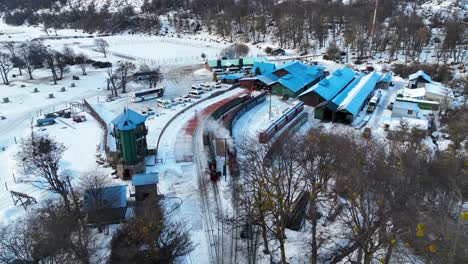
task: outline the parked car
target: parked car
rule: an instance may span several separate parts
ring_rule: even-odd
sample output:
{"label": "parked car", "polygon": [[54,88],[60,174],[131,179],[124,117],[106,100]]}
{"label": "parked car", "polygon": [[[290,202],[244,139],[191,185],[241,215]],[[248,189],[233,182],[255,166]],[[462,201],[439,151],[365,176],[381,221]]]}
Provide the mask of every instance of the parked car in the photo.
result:
{"label": "parked car", "polygon": [[180,103],[178,98],[173,98],[169,101],[171,101],[172,106],[176,106]]}
{"label": "parked car", "polygon": [[156,101],[158,106],[164,108],[168,109],[172,107],[172,105],[171,101],[163,99],[157,99]]}
{"label": "parked car", "polygon": [[195,91],[203,91],[203,88],[199,86],[195,85],[192,85],[191,89]]}
{"label": "parked car", "polygon": [[185,101],[183,102],[188,102],[188,103],[192,101],[190,97],[188,96],[190,95],[185,95],[180,97]]}
{"label": "parked car", "polygon": [[212,87],[208,85],[209,86],[206,86],[202,87],[203,91],[212,91],[213,88]]}
{"label": "parked car", "polygon": [[76,115],[74,116],[73,117],[73,121],[78,123],[86,121],[86,116],[82,115]]}
{"label": "parked car", "polygon": [[213,88],[218,89],[222,87],[220,83],[216,83],[212,85]]}
{"label": "parked car", "polygon": [[43,117],[45,118],[40,118],[36,120],[37,127],[38,126],[51,125],[56,123],[55,118],[49,117]]}
{"label": "parked car", "polygon": [[153,109],[148,107],[147,109],[146,107],[146,111],[148,115],[155,115],[155,113]]}
{"label": "parked car", "polygon": [[189,92],[188,95],[189,97],[194,98],[201,98],[201,96],[203,93],[203,91],[202,91],[193,90]]}

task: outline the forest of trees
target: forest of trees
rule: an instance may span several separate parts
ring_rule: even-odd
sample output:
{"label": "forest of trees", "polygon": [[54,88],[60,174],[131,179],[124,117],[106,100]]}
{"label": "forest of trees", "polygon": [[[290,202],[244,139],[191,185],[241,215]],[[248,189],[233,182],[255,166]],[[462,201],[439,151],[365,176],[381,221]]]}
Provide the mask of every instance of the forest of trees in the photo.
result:
{"label": "forest of trees", "polygon": [[[241,151],[244,157],[241,162],[243,173],[239,194],[239,215],[233,220],[236,225],[244,227],[245,236],[252,246],[247,253],[254,258],[257,250],[270,255],[271,263],[286,263],[286,230],[290,227],[296,199],[304,194],[310,205],[307,207],[305,228],[300,231],[308,233],[307,254],[311,263],[337,263],[344,260],[353,263],[411,263],[414,255],[431,263],[464,263],[468,261],[467,244],[468,236],[467,227],[468,215],[463,214],[462,204],[468,197],[468,181],[466,167],[466,145],[454,143],[448,151],[434,152],[422,142],[425,135],[422,131],[408,129],[403,126],[402,130],[396,133],[385,143],[349,135],[338,135],[312,130],[302,136],[288,137],[274,146],[259,144],[253,139],[245,144]],[[455,123],[447,124],[448,130],[454,132],[453,137],[467,139],[467,125],[460,125],[467,117],[465,108],[450,114],[447,118]],[[328,233],[325,227],[330,226],[341,231]],[[301,151],[297,152],[297,146],[301,146]],[[272,154],[271,147],[275,150]]]}
{"label": "forest of trees", "polygon": [[[204,27],[211,33],[215,33],[229,40],[236,40],[255,43],[267,40],[270,36],[280,47],[297,49],[305,53],[329,46],[329,40],[345,52],[352,51],[355,60],[369,56],[381,56],[385,51],[391,59],[403,58],[407,61],[419,61],[425,58],[423,52],[433,48],[437,63],[460,62],[465,59],[468,46],[466,34],[466,22],[460,13],[444,19],[438,14],[433,14],[427,22],[416,12],[418,5],[424,0],[414,1],[392,0],[380,1],[377,12],[375,29],[371,30],[374,11],[374,2],[365,0],[355,1],[350,5],[345,5],[332,0],[310,1],[292,0],[288,1],[268,0],[221,0],[217,1],[207,0],[180,1],[172,0],[144,0],[140,13],[136,13],[132,6],[123,6],[116,12],[109,12],[109,5],[104,5],[98,10],[93,3],[86,7],[74,7],[67,11],[60,11],[58,2],[50,0],[42,1],[12,1],[0,7],[0,10],[7,11],[4,18],[7,23],[17,25],[25,23],[34,24],[42,23],[44,27],[52,29],[69,28],[79,28],[89,32],[116,32],[126,30],[160,34],[160,24],[158,15],[165,14],[169,11],[178,11],[168,20],[178,32],[195,32]],[[37,9],[47,9],[51,12],[36,13]],[[61,0],[62,5],[67,1]],[[369,41],[372,36],[374,41]]]}

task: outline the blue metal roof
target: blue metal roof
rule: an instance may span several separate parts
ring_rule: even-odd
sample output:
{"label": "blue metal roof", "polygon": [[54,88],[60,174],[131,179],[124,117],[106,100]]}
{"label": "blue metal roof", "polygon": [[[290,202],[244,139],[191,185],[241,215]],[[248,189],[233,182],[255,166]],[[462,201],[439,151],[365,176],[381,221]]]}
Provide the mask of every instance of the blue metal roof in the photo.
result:
{"label": "blue metal roof", "polygon": [[127,185],[121,185],[119,186],[113,186],[93,189],[89,189],[85,191],[84,200],[84,206],[86,209],[93,210],[107,208],[123,208],[127,206],[127,201],[126,197],[127,191]]}
{"label": "blue metal roof", "polygon": [[313,92],[321,96],[324,100],[328,101],[334,98],[356,75],[356,73],[347,67],[344,67],[334,71],[332,75],[322,80],[318,83],[310,88],[300,95],[301,96]]}
{"label": "blue metal roof", "polygon": [[310,84],[322,76],[322,72],[320,67],[315,65],[309,66],[301,62],[297,61],[294,61],[283,64],[274,71],[276,72],[279,70],[284,70],[290,73],[280,78],[278,81],[281,84],[285,87],[294,92],[297,92],[306,86]]}
{"label": "blue metal roof", "polygon": [[392,77],[390,73],[385,73],[387,74],[382,75],[379,81],[380,82],[388,83],[391,82]]}
{"label": "blue metal roof", "polygon": [[342,99],[339,103],[338,112],[343,110],[348,112],[354,115],[356,115],[362,107],[366,99],[371,95],[374,90],[378,80],[380,79],[380,75],[376,72],[372,72],[367,75],[361,78],[359,82],[351,89],[346,91],[346,96],[342,98]]}
{"label": "blue metal roof", "polygon": [[237,80],[243,77],[244,74],[242,73],[237,73],[233,74],[230,74],[221,76],[221,80]]}
{"label": "blue metal roof", "polygon": [[275,64],[267,62],[255,62],[252,67],[250,71],[251,74],[255,74],[256,69],[259,68],[260,72],[260,74],[269,73],[267,72],[272,72],[275,68],[276,67]]}
{"label": "blue metal roof", "polygon": [[362,73],[354,77],[354,78],[350,84],[345,87],[347,88],[344,89],[330,101],[326,104],[326,107],[333,111],[336,111],[340,105],[342,101],[346,98],[348,94],[360,81],[363,76],[365,76],[366,75]]}
{"label": "blue metal roof", "polygon": [[432,81],[431,77],[424,72],[425,71],[419,70],[417,72],[410,75],[409,78],[410,82],[412,80],[414,80],[421,76],[424,79],[429,82],[433,82]]}
{"label": "blue metal roof", "polygon": [[148,116],[142,115],[133,110],[129,108],[124,108],[124,111],[118,116],[113,120],[110,122],[115,125],[118,130],[131,130],[136,128],[136,126],[145,122]]}
{"label": "blue metal roof", "polygon": [[157,184],[158,182],[158,173],[150,173],[148,174],[134,174],[132,177],[132,185],[135,186],[139,186]]}

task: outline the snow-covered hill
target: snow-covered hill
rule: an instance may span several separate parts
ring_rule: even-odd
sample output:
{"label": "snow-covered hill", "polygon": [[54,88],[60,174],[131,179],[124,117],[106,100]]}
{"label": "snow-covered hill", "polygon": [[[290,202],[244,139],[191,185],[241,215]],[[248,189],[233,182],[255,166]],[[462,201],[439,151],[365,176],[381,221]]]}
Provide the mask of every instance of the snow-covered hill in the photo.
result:
{"label": "snow-covered hill", "polygon": [[145,0],[68,0],[66,9],[67,8],[73,7],[83,9],[87,8],[89,5],[94,4],[97,10],[101,9],[103,6],[108,5],[109,7],[109,11],[113,12],[118,10],[129,5],[134,7],[136,11],[139,11],[144,1]]}

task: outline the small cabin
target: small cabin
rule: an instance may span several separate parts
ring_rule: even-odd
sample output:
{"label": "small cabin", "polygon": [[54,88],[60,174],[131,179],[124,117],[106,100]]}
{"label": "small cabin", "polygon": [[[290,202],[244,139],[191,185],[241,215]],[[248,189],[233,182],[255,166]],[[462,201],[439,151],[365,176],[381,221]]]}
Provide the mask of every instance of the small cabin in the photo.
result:
{"label": "small cabin", "polygon": [[392,117],[404,117],[417,118],[420,111],[420,109],[416,103],[406,102],[396,101],[393,106],[392,113]]}
{"label": "small cabin", "polygon": [[156,173],[151,173],[147,174],[136,174],[132,176],[132,185],[134,188],[134,194],[136,201],[143,201],[149,197],[152,196],[156,196],[157,194],[158,174]]}
{"label": "small cabin", "polygon": [[119,186],[114,186],[90,189],[86,190],[84,196],[84,208],[86,212],[87,220],[88,224],[110,224],[119,223],[125,219],[127,206],[127,185],[121,185]]}

